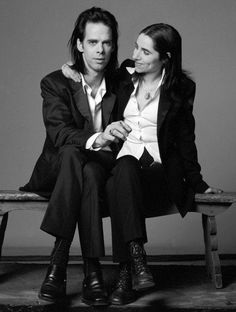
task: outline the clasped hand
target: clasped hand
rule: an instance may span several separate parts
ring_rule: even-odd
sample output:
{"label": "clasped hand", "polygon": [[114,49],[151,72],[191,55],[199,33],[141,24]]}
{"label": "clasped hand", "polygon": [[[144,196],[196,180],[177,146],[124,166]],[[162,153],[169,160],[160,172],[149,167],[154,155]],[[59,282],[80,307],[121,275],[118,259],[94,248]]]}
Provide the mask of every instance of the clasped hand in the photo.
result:
{"label": "clasped hand", "polygon": [[115,121],[117,122],[113,122],[107,126],[103,132],[97,137],[93,145],[94,148],[99,147],[104,147],[109,145],[113,142],[118,143],[119,140],[123,140],[124,141],[126,140],[129,133],[130,133],[132,129],[123,121]]}

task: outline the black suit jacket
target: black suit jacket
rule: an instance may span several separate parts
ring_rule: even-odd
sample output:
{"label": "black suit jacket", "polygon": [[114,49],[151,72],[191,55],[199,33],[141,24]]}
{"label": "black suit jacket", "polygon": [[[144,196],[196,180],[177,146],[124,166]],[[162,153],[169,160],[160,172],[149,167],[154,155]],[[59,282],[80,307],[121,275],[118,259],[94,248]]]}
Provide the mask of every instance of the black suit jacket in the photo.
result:
{"label": "black suit jacket", "polygon": [[[56,160],[60,148],[66,145],[75,145],[82,149],[85,149],[85,145],[89,137],[95,133],[91,114],[88,102],[87,97],[83,90],[82,84],[66,78],[60,69],[44,77],[41,82],[41,93],[43,100],[43,117],[46,130],[46,137],[42,152],[36,164],[29,182],[20,190],[33,191],[43,195],[47,194],[53,187],[52,183],[54,172],[57,173]],[[113,119],[113,110],[116,98],[111,88],[110,82],[106,80],[106,85],[107,91],[102,100],[102,121],[104,129]]]}
{"label": "black suit jacket", "polygon": [[[194,193],[203,193],[209,186],[204,182],[200,173],[201,168],[198,162],[197,151],[195,143],[195,121],[192,113],[193,109],[193,104],[195,93],[195,83],[184,75],[183,78],[180,92],[178,94],[169,94],[161,88],[157,122],[157,135],[162,163],[164,167],[169,193],[173,201],[177,206],[182,216],[184,216],[194,202]],[[132,78],[128,71],[126,70],[126,66],[133,66],[133,62],[127,59],[122,65],[117,74],[117,103],[117,119],[123,119],[123,114],[128,101],[134,89]]]}

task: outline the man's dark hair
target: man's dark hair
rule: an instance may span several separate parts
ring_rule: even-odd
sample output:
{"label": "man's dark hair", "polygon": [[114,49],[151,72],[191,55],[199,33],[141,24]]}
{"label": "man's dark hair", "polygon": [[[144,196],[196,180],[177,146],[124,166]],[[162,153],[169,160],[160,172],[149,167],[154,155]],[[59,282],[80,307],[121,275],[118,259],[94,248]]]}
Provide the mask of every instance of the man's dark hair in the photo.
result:
{"label": "man's dark hair", "polygon": [[86,24],[90,22],[91,23],[102,23],[110,28],[112,33],[112,41],[113,49],[110,60],[105,70],[105,74],[111,74],[118,66],[118,24],[114,16],[109,12],[100,8],[96,7],[91,8],[86,10],[79,15],[75,23],[74,29],[70,39],[68,43],[71,55],[71,58],[73,63],[72,68],[84,74],[86,70],[82,54],[77,48],[77,40],[78,38],[82,43],[83,39],[84,41]]}

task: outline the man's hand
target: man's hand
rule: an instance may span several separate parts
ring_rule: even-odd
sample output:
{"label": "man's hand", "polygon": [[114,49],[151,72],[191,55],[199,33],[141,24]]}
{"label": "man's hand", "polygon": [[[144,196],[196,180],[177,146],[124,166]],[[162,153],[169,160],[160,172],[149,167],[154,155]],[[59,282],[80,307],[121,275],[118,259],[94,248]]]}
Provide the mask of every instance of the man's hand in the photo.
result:
{"label": "man's hand", "polygon": [[120,140],[126,141],[128,134],[133,130],[123,121],[116,121],[118,122],[114,122],[108,125],[104,131],[97,137],[93,145],[93,148],[104,147],[109,145],[113,142],[117,143]]}
{"label": "man's hand", "polygon": [[203,193],[208,194],[218,194],[223,192],[223,190],[216,188],[210,187]]}
{"label": "man's hand", "polygon": [[70,65],[72,65],[72,63],[71,62],[67,62],[69,63],[63,64],[63,66],[61,68],[63,75],[67,78],[69,78],[76,82],[81,82],[81,75],[75,70],[71,69]]}

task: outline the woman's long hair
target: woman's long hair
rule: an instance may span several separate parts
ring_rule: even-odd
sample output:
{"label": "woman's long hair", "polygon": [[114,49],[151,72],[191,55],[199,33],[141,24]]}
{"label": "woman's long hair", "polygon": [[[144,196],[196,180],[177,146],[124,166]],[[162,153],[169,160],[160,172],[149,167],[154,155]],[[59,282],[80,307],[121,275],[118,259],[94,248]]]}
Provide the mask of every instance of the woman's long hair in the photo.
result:
{"label": "woman's long hair", "polygon": [[178,87],[180,87],[183,76],[187,76],[187,74],[182,68],[182,40],[180,35],[174,27],[167,24],[161,23],[156,23],[158,24],[153,24],[143,29],[139,34],[144,34],[150,37],[153,41],[153,47],[160,55],[160,59],[163,63],[163,68],[165,68],[165,76],[163,84],[163,89],[176,92]]}

